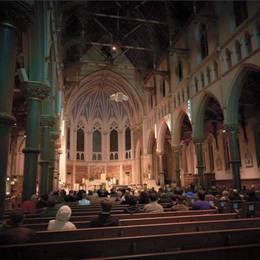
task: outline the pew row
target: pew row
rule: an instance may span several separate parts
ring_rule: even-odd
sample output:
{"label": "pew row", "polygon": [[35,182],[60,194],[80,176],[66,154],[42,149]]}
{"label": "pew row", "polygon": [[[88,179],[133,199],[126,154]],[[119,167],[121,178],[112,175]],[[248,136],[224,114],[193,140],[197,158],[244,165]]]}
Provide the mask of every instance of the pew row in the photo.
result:
{"label": "pew row", "polygon": [[[125,214],[120,214],[118,217],[121,219],[128,219],[138,217],[142,218],[170,216],[180,216],[184,215],[186,216],[191,215],[212,214],[216,213],[218,212],[214,209],[212,210],[199,210],[179,211],[170,211],[159,213],[145,213]],[[26,217],[24,221],[24,224],[43,223],[48,223],[48,221],[54,218],[47,217],[49,218],[32,218]],[[96,217],[97,215],[98,214],[93,215],[87,214],[84,216],[74,216],[73,213],[70,220],[73,222],[74,221],[88,221]]]}
{"label": "pew row", "polygon": [[254,219],[241,219],[201,221],[191,222],[169,223],[142,225],[110,227],[88,228],[81,229],[70,231],[41,231],[37,232],[33,243],[44,242],[58,241],[75,240],[80,240],[102,238],[107,238],[129,236],[149,235],[162,234],[172,233],[189,232],[193,232],[215,230],[234,229],[256,227],[254,228],[260,227],[260,218]]}
{"label": "pew row", "polygon": [[[237,214],[235,213],[226,213],[224,214],[207,214],[199,215],[183,216],[160,217],[140,218],[137,216],[132,216],[135,218],[129,219],[124,219],[120,220],[120,225],[123,226],[135,225],[154,224],[167,223],[186,222],[202,220],[213,220],[228,219],[232,219],[237,218]],[[26,227],[31,228],[37,231],[42,231],[47,229],[47,223],[42,223],[38,224],[25,224]],[[78,228],[86,228],[90,226],[90,221],[80,221],[78,222],[73,222],[76,226]]]}
{"label": "pew row", "polygon": [[234,246],[259,243],[260,237],[260,228],[243,228],[239,229],[233,229],[213,231],[204,231],[183,233],[140,236],[129,237],[111,238],[94,239],[71,241],[48,242],[36,243],[31,243],[15,245],[8,245],[0,246],[1,255],[5,260],[22,259],[38,259],[36,260],[46,259],[50,260],[55,259],[74,259],[81,258],[117,256],[137,254],[155,253],[180,250],[209,248],[229,246]]}
{"label": "pew row", "polygon": [[[260,245],[259,243],[255,244],[244,245],[234,246],[227,246],[202,249],[179,250],[175,251],[154,253],[142,254],[129,255],[123,256],[103,257],[95,258],[88,258],[88,260],[105,260],[128,259],[141,260],[150,259],[156,260],[167,259],[190,260],[196,260],[194,259],[205,260],[234,260],[259,259]],[[85,258],[81,260],[86,260]]]}

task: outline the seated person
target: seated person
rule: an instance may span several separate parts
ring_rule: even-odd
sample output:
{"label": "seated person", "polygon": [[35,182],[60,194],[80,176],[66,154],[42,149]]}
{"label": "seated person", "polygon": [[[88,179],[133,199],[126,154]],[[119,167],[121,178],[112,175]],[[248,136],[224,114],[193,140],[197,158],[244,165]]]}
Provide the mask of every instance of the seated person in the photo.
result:
{"label": "seated person", "polygon": [[157,202],[157,194],[154,192],[150,193],[149,196],[150,202],[144,206],[143,211],[149,213],[160,213],[164,211],[163,207]]}
{"label": "seated person", "polygon": [[32,195],[30,200],[27,200],[23,201],[22,205],[21,206],[21,207],[25,213],[36,213],[36,203],[38,202],[38,198],[36,194],[34,194]]}
{"label": "seated person", "polygon": [[176,211],[185,211],[189,210],[189,208],[186,204],[185,206],[185,197],[181,195],[177,195],[179,196],[173,198],[173,199],[175,198],[176,202],[171,208],[171,210]]}
{"label": "seated person", "polygon": [[205,201],[205,192],[203,191],[199,191],[198,194],[198,200],[195,201],[192,207],[192,209],[197,210],[207,210],[215,208],[207,201]]}
{"label": "seated person", "polygon": [[131,214],[140,212],[139,207],[137,205],[137,198],[134,196],[132,195],[128,197],[127,202],[129,206],[124,209],[124,212],[127,213]]}
{"label": "seated person", "polygon": [[90,205],[91,204],[90,200],[87,199],[86,193],[82,193],[81,195],[81,199],[78,201],[79,205],[83,206],[84,205]]}
{"label": "seated person", "polygon": [[101,201],[101,205],[102,211],[98,216],[97,218],[93,219],[90,223],[90,227],[99,227],[114,226],[118,226],[119,224],[119,220],[117,217],[113,216],[110,215],[111,210],[112,206],[112,202],[110,199],[106,198]]}
{"label": "seated person", "polygon": [[47,205],[46,205],[47,207],[42,211],[40,215],[42,216],[40,217],[55,217],[58,210],[57,206],[56,208],[56,203],[54,199],[52,198],[47,201]]}
{"label": "seated person", "polygon": [[58,211],[54,220],[51,220],[49,221],[47,230],[49,231],[62,230],[74,230],[76,229],[75,225],[71,222],[69,220],[71,216],[71,209],[69,206],[65,205],[58,210]]}
{"label": "seated person", "polygon": [[10,214],[10,218],[6,225],[0,233],[0,244],[11,244],[24,243],[32,241],[35,235],[35,231],[29,228],[23,227],[22,228],[22,224],[24,219],[24,211],[21,209],[14,209]]}

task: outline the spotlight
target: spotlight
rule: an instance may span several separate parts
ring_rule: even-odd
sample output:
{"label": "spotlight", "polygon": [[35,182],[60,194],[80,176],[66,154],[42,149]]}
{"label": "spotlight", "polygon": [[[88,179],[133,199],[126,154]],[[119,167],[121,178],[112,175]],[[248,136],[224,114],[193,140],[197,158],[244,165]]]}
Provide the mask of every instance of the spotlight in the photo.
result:
{"label": "spotlight", "polygon": [[112,47],[113,52],[114,51],[116,51],[116,46],[114,44]]}

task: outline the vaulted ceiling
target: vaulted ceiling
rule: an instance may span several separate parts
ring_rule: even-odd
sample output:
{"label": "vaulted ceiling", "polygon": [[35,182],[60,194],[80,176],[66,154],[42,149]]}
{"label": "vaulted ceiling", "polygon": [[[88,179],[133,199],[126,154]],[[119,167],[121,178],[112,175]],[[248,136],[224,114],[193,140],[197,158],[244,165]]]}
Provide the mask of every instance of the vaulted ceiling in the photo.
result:
{"label": "vaulted ceiling", "polygon": [[[62,36],[63,58],[65,66],[79,63],[81,57],[90,47],[94,46],[103,57],[105,63],[112,64],[123,52],[144,78],[150,74],[163,56],[167,54],[169,50],[169,43],[174,37],[184,26],[194,14],[194,12],[202,5],[198,2],[186,1],[64,1],[59,2],[59,11],[62,18]],[[120,49],[120,53],[116,50],[112,50],[112,45]]]}

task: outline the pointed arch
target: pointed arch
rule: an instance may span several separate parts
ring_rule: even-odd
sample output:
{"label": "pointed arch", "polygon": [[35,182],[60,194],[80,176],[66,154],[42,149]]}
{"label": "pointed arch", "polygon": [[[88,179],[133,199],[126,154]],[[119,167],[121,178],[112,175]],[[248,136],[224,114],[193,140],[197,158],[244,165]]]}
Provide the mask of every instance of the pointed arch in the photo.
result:
{"label": "pointed arch", "polygon": [[205,92],[205,93],[197,103],[199,104],[197,111],[195,111],[193,119],[193,137],[203,140],[204,138],[204,121],[205,111],[207,107],[208,102],[212,97],[218,103],[222,111],[223,111],[223,109],[219,100],[218,97],[213,94],[209,92]]}
{"label": "pointed arch", "polygon": [[227,104],[227,113],[225,123],[228,124],[237,124],[238,122],[238,115],[239,101],[240,95],[242,88],[244,85],[247,78],[247,75],[251,72],[255,72],[260,73],[260,67],[256,65],[252,64],[243,64],[236,74],[231,84],[231,88],[226,102]]}
{"label": "pointed arch", "polygon": [[[181,132],[183,120],[186,116],[189,118],[188,116],[188,115],[184,110],[180,110],[176,118],[175,123],[173,129],[172,137],[173,139],[172,141],[173,145],[179,145],[181,137]],[[192,124],[190,120],[190,118],[189,120],[190,122],[190,124]]]}
{"label": "pointed arch", "polygon": [[[122,120],[126,115],[132,121],[137,122],[144,115],[144,109],[142,100],[143,92],[137,85],[132,85],[123,77],[119,74],[108,70],[98,70],[87,75],[82,78],[79,84],[71,92],[67,98],[68,100],[65,108],[68,115],[70,115],[74,118],[76,118],[83,114],[89,116],[92,114],[97,114],[99,111],[108,113],[111,117],[113,116],[120,117]],[[121,92],[128,96],[129,98],[127,102],[110,102],[110,95],[116,92]]]}
{"label": "pointed arch", "polygon": [[157,147],[158,151],[163,152],[164,150],[164,142],[165,136],[167,129],[168,129],[171,134],[170,128],[166,121],[167,120],[162,120],[162,121],[159,128],[158,135],[158,145]]}

